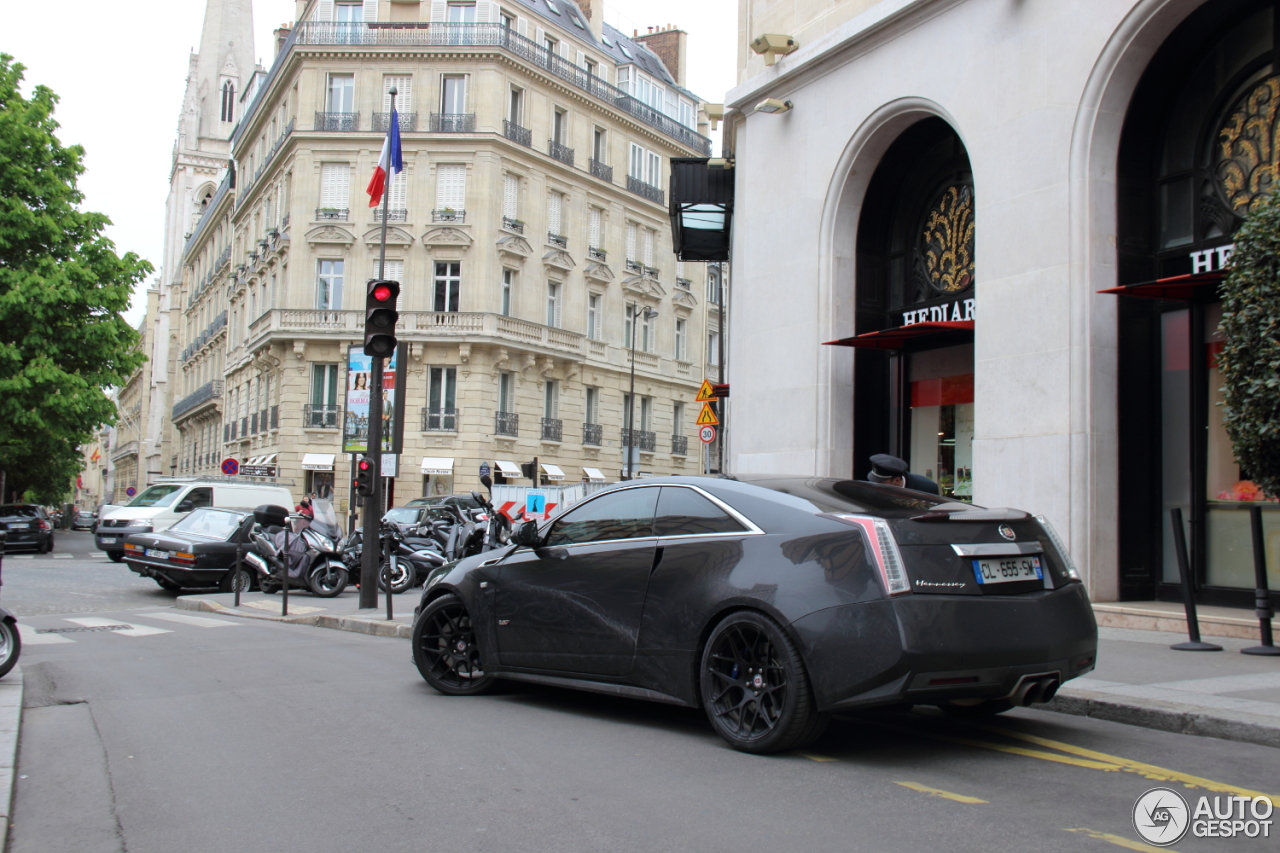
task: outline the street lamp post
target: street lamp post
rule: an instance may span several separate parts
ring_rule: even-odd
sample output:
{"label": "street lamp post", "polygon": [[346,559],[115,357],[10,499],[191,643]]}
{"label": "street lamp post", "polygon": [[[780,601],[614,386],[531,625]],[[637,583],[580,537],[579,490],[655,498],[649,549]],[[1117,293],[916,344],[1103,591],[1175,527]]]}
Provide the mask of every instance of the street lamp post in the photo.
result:
{"label": "street lamp post", "polygon": [[[638,311],[638,303],[632,302],[630,345],[630,386],[626,419],[627,426],[626,437],[627,480],[634,479],[633,449],[635,445],[634,414],[635,401],[634,397],[635,381],[635,342],[636,328],[642,315]],[[647,306],[642,313],[646,321],[658,316],[658,312]]]}

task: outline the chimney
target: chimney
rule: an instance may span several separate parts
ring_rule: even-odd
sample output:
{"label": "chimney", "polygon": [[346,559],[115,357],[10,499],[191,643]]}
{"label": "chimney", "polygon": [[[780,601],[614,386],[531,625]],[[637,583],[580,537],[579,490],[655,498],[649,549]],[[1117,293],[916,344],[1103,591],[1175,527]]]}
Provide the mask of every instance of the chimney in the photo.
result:
{"label": "chimney", "polygon": [[597,41],[602,41],[604,20],[604,0],[575,0],[587,21],[591,31]]}
{"label": "chimney", "polygon": [[686,86],[687,33],[669,24],[665,29],[650,27],[647,34],[633,36],[633,41],[640,43],[657,55],[663,62],[679,86]]}
{"label": "chimney", "polygon": [[289,37],[291,32],[291,28],[289,24],[283,24],[273,32],[275,39],[275,56],[279,55]]}

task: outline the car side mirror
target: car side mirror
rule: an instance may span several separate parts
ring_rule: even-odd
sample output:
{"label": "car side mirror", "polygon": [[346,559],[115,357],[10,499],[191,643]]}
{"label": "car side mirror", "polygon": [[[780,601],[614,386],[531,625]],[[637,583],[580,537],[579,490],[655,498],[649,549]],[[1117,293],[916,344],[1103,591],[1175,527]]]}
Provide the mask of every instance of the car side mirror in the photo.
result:
{"label": "car side mirror", "polygon": [[527,521],[519,527],[514,534],[511,541],[518,546],[534,548],[538,547],[541,543],[541,537],[539,536],[537,523],[533,521]]}
{"label": "car side mirror", "polygon": [[179,503],[175,511],[181,513],[191,512],[194,508],[194,505],[191,501],[187,500]]}

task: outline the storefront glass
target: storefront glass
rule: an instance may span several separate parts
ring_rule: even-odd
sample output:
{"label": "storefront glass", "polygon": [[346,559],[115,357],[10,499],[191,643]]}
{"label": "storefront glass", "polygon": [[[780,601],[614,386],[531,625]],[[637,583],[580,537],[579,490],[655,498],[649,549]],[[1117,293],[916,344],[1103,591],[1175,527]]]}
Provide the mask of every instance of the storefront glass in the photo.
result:
{"label": "storefront glass", "polygon": [[974,430],[974,381],[972,344],[914,353],[909,356],[910,402],[910,449],[908,461],[911,471],[937,482],[943,495],[963,500],[972,500],[972,446]]}

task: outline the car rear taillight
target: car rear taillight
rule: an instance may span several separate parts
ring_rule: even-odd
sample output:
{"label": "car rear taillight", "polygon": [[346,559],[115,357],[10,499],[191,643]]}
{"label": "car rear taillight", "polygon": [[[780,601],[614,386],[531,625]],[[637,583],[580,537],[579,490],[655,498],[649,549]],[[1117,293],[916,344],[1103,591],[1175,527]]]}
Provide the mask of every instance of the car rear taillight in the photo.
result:
{"label": "car rear taillight", "polygon": [[876,564],[888,595],[893,596],[909,593],[911,588],[899,550],[887,521],[875,517],[838,513],[823,513],[821,515],[862,529],[874,555]]}
{"label": "car rear taillight", "polygon": [[195,555],[191,553],[181,552],[175,552],[170,558],[170,562],[185,565],[195,565]]}
{"label": "car rear taillight", "polygon": [[42,520],[37,521],[38,529],[43,530],[47,530],[52,529],[48,521]]}
{"label": "car rear taillight", "polygon": [[1069,579],[1075,581],[1081,581],[1081,576],[1063,541],[1059,536],[1054,528],[1045,516],[1041,515],[1036,518],[1054,546],[1062,560],[1064,569]]}
{"label": "car rear taillight", "polygon": [[133,551],[140,552],[144,550],[141,546],[135,544],[127,543],[123,546],[126,551]]}

